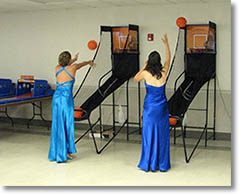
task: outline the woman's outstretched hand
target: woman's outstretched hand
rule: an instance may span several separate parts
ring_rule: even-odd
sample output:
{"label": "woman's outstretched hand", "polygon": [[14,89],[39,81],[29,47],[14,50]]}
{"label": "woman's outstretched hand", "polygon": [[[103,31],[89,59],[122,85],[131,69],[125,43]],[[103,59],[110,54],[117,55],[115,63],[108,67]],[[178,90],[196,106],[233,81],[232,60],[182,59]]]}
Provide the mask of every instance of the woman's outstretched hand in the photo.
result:
{"label": "woman's outstretched hand", "polygon": [[164,38],[161,38],[163,42],[165,45],[168,44],[168,38],[166,32],[163,37]]}
{"label": "woman's outstretched hand", "polygon": [[75,61],[79,60],[78,59],[79,52],[75,55],[74,60]]}
{"label": "woman's outstretched hand", "polygon": [[92,59],[91,61],[90,59],[89,64],[91,67],[95,67],[96,65]]}

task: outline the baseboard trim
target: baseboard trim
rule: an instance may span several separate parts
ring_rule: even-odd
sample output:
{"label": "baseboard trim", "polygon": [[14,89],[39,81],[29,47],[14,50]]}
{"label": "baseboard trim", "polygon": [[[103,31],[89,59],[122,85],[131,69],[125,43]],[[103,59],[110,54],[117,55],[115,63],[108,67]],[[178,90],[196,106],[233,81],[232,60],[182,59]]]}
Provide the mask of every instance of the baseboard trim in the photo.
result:
{"label": "baseboard trim", "polygon": [[[44,121],[37,119],[33,120],[30,124],[30,128],[28,130],[27,125],[28,119],[18,118],[13,118],[15,127],[16,126],[21,125],[21,132],[29,133],[46,134],[50,134],[50,132],[47,128],[51,126],[51,121],[48,120]],[[222,140],[231,141],[231,133],[216,132],[216,140]],[[186,138],[194,138],[199,139],[197,138],[201,135],[202,131],[197,131],[187,130],[186,133]],[[14,127],[11,126],[11,124],[10,120],[6,117],[0,117],[0,123],[4,124],[4,127],[9,127],[6,129],[12,129],[14,132]],[[75,123],[75,131],[83,131],[88,129],[88,124],[82,123]],[[129,131],[131,132],[136,131],[137,127],[129,127]],[[104,129],[110,130],[112,126],[108,125],[104,125]],[[120,133],[126,134],[127,130],[125,126],[121,131]],[[178,136],[181,136],[181,132],[179,128],[176,131]],[[212,134],[212,130],[208,130],[208,136],[209,138]],[[101,126],[97,125],[96,125],[94,129],[99,130]],[[41,130],[36,130],[36,127],[46,127],[46,130],[45,128],[41,128]],[[173,131],[171,131],[169,136],[173,137]],[[130,134],[129,136],[130,140],[131,138],[134,134]],[[120,126],[116,126],[116,130],[120,128]],[[34,129],[33,133],[30,129]],[[26,126],[26,130],[24,130],[25,128],[25,124]],[[201,139],[204,139],[204,135],[203,138]],[[137,133],[139,132],[134,133],[136,134]]]}

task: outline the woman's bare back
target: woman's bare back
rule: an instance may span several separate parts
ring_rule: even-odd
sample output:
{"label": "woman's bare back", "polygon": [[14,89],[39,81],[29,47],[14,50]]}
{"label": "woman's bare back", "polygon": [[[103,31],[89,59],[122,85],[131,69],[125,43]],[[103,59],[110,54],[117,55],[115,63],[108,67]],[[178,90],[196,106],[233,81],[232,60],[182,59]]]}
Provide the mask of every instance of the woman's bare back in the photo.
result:
{"label": "woman's bare back", "polygon": [[147,71],[144,71],[144,79],[145,79],[147,84],[150,85],[157,87],[160,87],[164,85],[166,81],[166,77],[164,73],[162,71],[162,76],[159,80],[155,77],[151,75],[152,74]]}
{"label": "woman's bare back", "polygon": [[[58,74],[58,75],[56,79],[59,83],[68,82],[66,81],[71,81],[72,79],[64,70],[62,71]],[[68,71],[69,74],[75,78],[76,70],[73,66],[69,65],[64,67],[66,71]],[[56,73],[62,69],[63,67],[59,65],[57,65],[56,68]]]}

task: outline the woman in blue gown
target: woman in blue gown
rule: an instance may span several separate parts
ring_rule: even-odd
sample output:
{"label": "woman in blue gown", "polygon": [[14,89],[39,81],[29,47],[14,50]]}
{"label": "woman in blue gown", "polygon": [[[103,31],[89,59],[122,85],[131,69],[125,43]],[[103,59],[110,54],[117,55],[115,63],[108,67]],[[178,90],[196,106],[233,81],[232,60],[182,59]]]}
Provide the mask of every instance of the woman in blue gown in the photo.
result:
{"label": "woman in blue gown", "polygon": [[74,104],[72,92],[73,86],[74,84],[76,71],[87,64],[94,65],[93,61],[89,61],[78,63],[72,64],[78,59],[78,53],[72,60],[70,52],[64,51],[59,56],[59,64],[56,68],[56,81],[58,85],[53,97],[52,104],[52,124],[51,133],[50,146],[48,158],[51,161],[55,161],[59,163],[67,160],[72,158],[71,154],[77,153],[74,141]]}
{"label": "woman in blue gown", "polygon": [[162,40],[165,46],[166,50],[166,61],[162,67],[160,54],[156,51],[151,52],[148,58],[148,61],[146,61],[143,68],[136,74],[134,78],[136,82],[138,82],[144,79],[146,88],[146,94],[144,102],[143,116],[142,133],[142,149],[141,158],[138,167],[145,171],[154,171],[158,170],[163,171],[167,171],[170,167],[170,140],[169,119],[169,115],[166,96],[165,93],[165,87],[166,79],[170,64],[170,59],[171,59],[167,35],[165,34]]}

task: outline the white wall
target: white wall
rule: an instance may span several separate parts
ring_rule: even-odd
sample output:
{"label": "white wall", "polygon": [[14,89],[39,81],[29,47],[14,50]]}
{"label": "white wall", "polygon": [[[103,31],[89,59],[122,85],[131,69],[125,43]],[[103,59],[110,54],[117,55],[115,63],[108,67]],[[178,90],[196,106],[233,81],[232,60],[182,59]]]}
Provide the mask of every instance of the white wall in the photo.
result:
{"label": "white wall", "polygon": [[[161,52],[164,60],[164,49],[160,38],[167,31],[172,55],[174,51],[178,32],[175,22],[179,16],[183,16],[187,19],[189,24],[208,23],[209,19],[217,24],[217,75],[219,82],[218,89],[221,88],[227,106],[230,110],[231,99],[231,8],[230,1],[223,2],[221,1],[213,4],[201,4],[197,3],[166,6],[151,6],[133,7],[113,8],[81,9],[54,11],[47,11],[0,14],[0,78],[10,78],[16,81],[21,74],[32,75],[39,79],[47,79],[51,85],[55,83],[55,76],[54,69],[57,62],[57,58],[59,53],[64,50],[68,50],[73,53],[80,52],[79,61],[90,59],[95,53],[87,49],[87,42],[92,39],[99,40],[99,29],[100,25],[111,25],[118,26],[132,24],[136,24],[140,26],[140,61],[142,65],[150,51],[157,50]],[[100,66],[91,72],[90,79],[85,86],[91,86],[96,85],[95,79],[99,78],[101,73],[108,69],[105,65],[97,64]],[[226,116],[224,125],[221,118],[217,119],[218,131],[231,132],[231,119]],[[85,68],[77,74],[76,87],[85,75],[87,68]],[[155,42],[148,42],[146,37],[147,33],[155,33]],[[222,104],[220,97],[218,106],[224,111]],[[134,88],[136,84],[130,85]]]}

